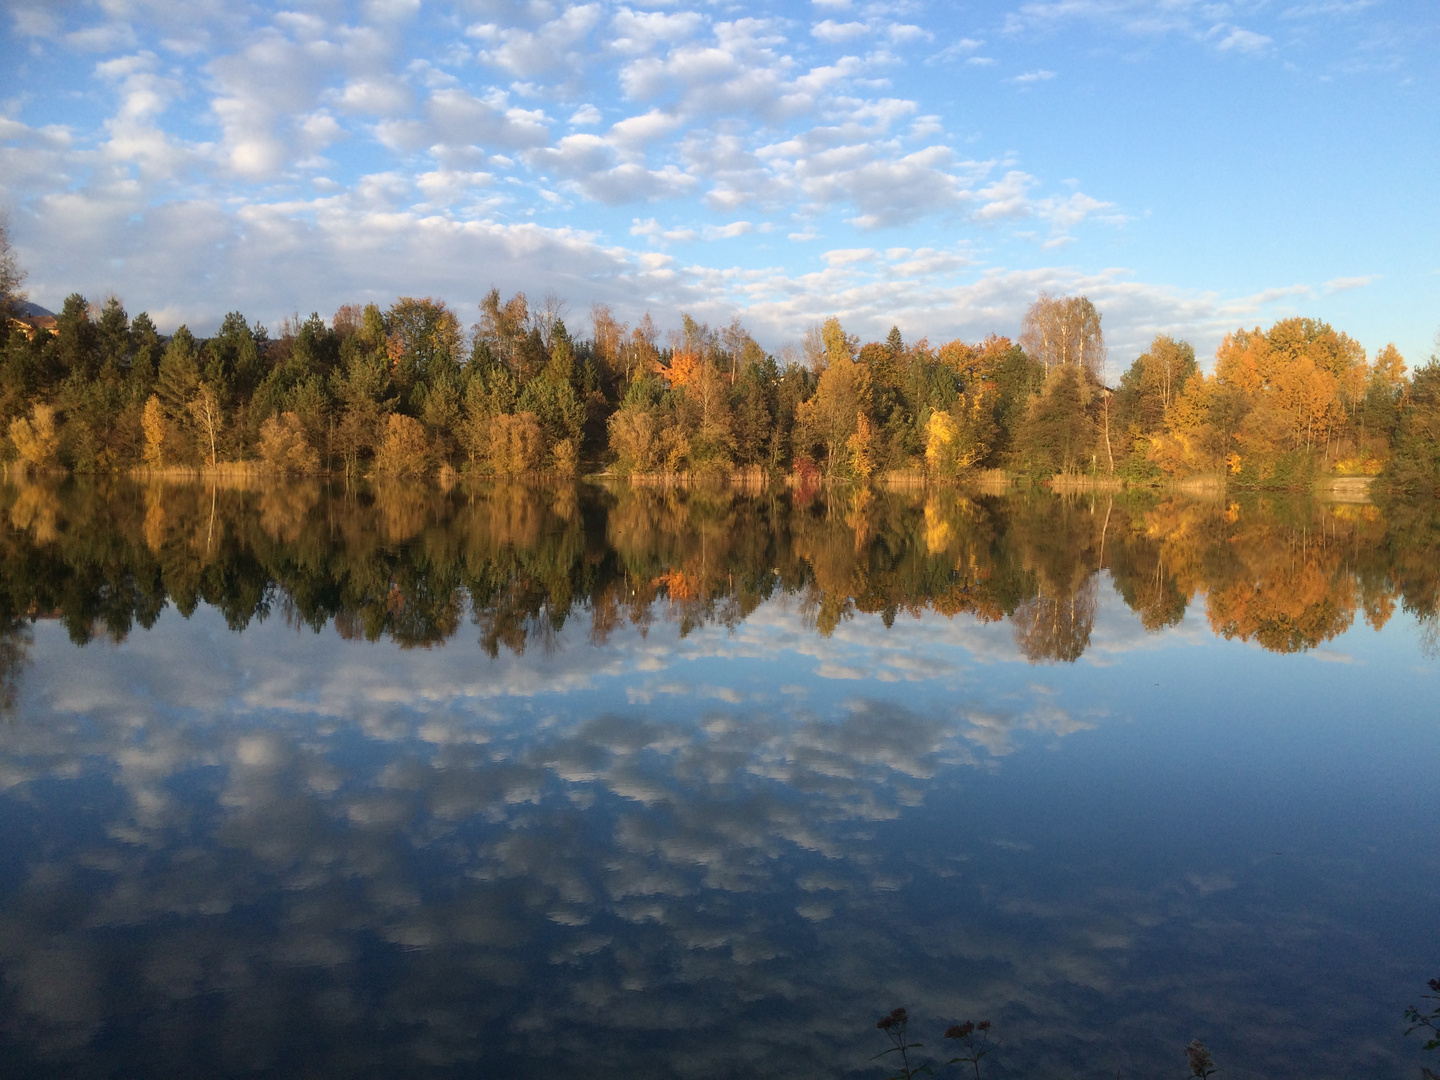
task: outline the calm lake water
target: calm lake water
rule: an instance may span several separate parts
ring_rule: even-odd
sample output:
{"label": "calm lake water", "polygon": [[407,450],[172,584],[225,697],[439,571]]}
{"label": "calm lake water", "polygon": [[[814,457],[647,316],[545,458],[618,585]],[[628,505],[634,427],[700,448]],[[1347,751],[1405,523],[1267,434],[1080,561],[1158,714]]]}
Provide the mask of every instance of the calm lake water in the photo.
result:
{"label": "calm lake water", "polygon": [[11,486],[0,489],[0,974],[0,1072],[6,1076],[881,1077],[879,1015],[903,1004],[932,1051],[950,1022],[991,1018],[1003,1043],[984,1073],[998,1077],[1181,1077],[1187,1041],[1202,1038],[1228,1077],[1416,1077],[1425,1057],[1401,1015],[1440,971],[1440,511],[1287,500],[854,494],[794,498],[700,491],[150,486]]}

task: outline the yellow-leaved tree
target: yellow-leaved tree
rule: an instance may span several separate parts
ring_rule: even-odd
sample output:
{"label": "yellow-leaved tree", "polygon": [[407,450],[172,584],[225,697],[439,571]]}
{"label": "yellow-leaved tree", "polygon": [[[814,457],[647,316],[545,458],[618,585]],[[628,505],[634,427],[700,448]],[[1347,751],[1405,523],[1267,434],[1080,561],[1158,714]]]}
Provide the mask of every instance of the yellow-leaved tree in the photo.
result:
{"label": "yellow-leaved tree", "polygon": [[375,471],[382,475],[396,477],[417,477],[428,473],[431,462],[431,449],[423,427],[417,419],[398,413],[391,413],[387,418],[382,439],[374,458]]}
{"label": "yellow-leaved tree", "polygon": [[270,417],[261,425],[258,450],[261,460],[268,469],[281,474],[298,473],[313,473],[319,470],[319,459],[317,451],[309,445],[303,424],[294,412],[285,412],[277,416]]}
{"label": "yellow-leaved tree", "polygon": [[152,393],[147,400],[142,413],[142,428],[145,440],[144,459],[147,466],[153,469],[158,469],[164,466],[164,448],[166,440],[166,420],[163,406],[158,396]]}
{"label": "yellow-leaved tree", "polygon": [[813,443],[823,446],[827,474],[832,472],[842,459],[836,455],[856,431],[859,416],[870,396],[869,373],[865,365],[853,362],[858,340],[845,333],[838,319],[831,317],[821,327],[819,338],[823,345],[823,364],[814,395],[797,409],[797,418]]}
{"label": "yellow-leaved tree", "polygon": [[608,421],[609,445],[616,455],[615,471],[621,475],[654,473],[657,465],[659,448],[656,434],[654,418],[649,408],[639,403],[619,409]]}
{"label": "yellow-leaved tree", "polygon": [[52,468],[56,465],[59,445],[59,440],[55,425],[53,408],[46,404],[38,403],[31,407],[28,418],[19,416],[10,423],[9,434],[22,462],[29,466],[42,469]]}
{"label": "yellow-leaved tree", "polygon": [[537,470],[544,447],[544,434],[535,415],[529,411],[517,414],[500,414],[490,419],[488,456],[489,472],[502,476],[517,476]]}
{"label": "yellow-leaved tree", "polygon": [[981,388],[972,392],[960,394],[950,410],[937,410],[932,413],[925,427],[925,457],[928,471],[934,476],[951,477],[982,462],[989,453],[994,441],[996,431],[991,400]]}
{"label": "yellow-leaved tree", "polygon": [[868,480],[875,469],[875,433],[874,426],[863,411],[857,415],[856,430],[847,441],[851,468],[860,478]]}

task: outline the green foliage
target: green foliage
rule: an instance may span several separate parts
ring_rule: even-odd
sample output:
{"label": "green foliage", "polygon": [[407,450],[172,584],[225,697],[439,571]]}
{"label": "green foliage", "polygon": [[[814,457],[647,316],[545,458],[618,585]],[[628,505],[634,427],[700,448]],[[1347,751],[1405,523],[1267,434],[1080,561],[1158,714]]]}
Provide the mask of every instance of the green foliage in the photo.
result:
{"label": "green foliage", "polygon": [[56,319],[54,350],[55,360],[61,378],[74,378],[87,381],[94,378],[99,369],[99,333],[89,317],[87,300],[76,292],[68,297]]}
{"label": "green foliage", "polygon": [[1393,490],[1413,495],[1440,496],[1440,359],[1432,359],[1430,363],[1414,372],[1404,408],[1400,412],[1390,460],[1380,478],[1382,484]]}
{"label": "green foliage", "polygon": [[200,380],[196,340],[187,327],[182,325],[177,330],[166,347],[160,361],[155,387],[155,391],[171,418],[182,415]]}
{"label": "green foliage", "polygon": [[1097,425],[1093,412],[1094,396],[1082,370],[1072,363],[1053,367],[1040,393],[1031,398],[1024,416],[1012,435],[1011,460],[1018,471],[1039,478],[1061,473],[1081,472],[1092,468],[1096,456]]}

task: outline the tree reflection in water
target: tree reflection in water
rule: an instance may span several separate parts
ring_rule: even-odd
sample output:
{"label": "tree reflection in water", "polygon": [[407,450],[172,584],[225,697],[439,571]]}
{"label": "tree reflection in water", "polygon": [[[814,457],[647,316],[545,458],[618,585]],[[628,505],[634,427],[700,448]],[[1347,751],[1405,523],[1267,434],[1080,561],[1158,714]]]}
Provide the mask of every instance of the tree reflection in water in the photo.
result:
{"label": "tree reflection in water", "polygon": [[[10,484],[0,497],[8,524],[0,554],[0,615],[14,627],[38,617],[59,618],[77,643],[102,635],[121,641],[136,624],[149,628],[167,602],[188,616],[202,600],[220,609],[235,630],[277,612],[289,623],[319,629],[333,621],[342,636],[425,648],[451,640],[471,620],[488,655],[546,645],[570,619],[588,617],[597,644],[626,623],[643,634],[656,618],[676,621],[682,635],[704,624],[736,625],[772,595],[793,595],[815,631],[826,636],[857,613],[878,613],[888,627],[900,615],[930,611],[988,622],[1011,619],[1017,648],[1032,662],[1073,662],[1085,653],[1094,624],[1103,573],[1149,632],[1175,625],[1198,600],[1214,633],[1285,653],[1309,649],[1346,630],[1359,610],[1370,626],[1381,628],[1399,604],[1433,631],[1440,598],[1440,513],[1428,506],[1325,505],[1300,499],[1209,502],[1151,496],[1058,497],[1037,493],[973,497],[949,488],[920,495],[846,489],[797,503],[780,494],[754,495],[723,489],[484,486],[443,489],[392,483],[356,488],[246,482],[221,485],[70,481]],[[6,636],[7,672],[24,656],[23,635]]]}

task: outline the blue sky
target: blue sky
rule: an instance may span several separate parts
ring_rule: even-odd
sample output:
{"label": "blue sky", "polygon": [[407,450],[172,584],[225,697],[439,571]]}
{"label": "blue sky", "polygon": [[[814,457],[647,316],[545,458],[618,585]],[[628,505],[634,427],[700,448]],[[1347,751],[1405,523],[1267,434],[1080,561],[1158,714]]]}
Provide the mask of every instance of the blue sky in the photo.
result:
{"label": "blue sky", "polygon": [[592,302],[672,327],[683,310],[716,324],[738,315],[773,350],[831,313],[867,339],[897,323],[908,338],[1016,333],[1024,308],[1040,291],[1087,293],[1103,313],[1113,365],[1126,365],[1156,331],[1187,337],[1208,357],[1225,331],[1294,314],[1321,316],[1374,350],[1393,339],[1413,365],[1432,352],[1440,311],[1440,101],[1436,95],[1440,4],[1391,0],[1090,0],[980,4],[822,0],[752,4],[372,0],[229,4],[215,0],[8,0],[0,35],[0,186],[35,301],[55,308],[68,292],[121,295],[131,313],[147,308],[165,330],[183,321],[204,332],[235,308],[262,322],[405,294],[444,297],[468,319],[488,288],[565,297],[572,328],[585,334]]}

